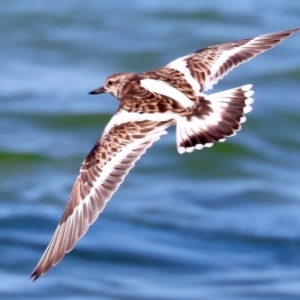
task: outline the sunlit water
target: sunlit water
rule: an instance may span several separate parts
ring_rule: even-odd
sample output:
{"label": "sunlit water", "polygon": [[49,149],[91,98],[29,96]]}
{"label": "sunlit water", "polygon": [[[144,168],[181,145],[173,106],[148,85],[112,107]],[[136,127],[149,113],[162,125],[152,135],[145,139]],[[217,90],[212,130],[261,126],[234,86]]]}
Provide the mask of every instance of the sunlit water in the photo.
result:
{"label": "sunlit water", "polygon": [[31,285],[28,278],[48,243],[60,217],[82,161],[93,145],[118,105],[117,100],[107,95],[92,97],[86,93],[101,85],[106,76],[119,71],[142,71],[159,67],[174,59],[206,46],[299,26],[300,4],[295,1],[145,1],[59,1],[21,1],[11,0],[1,2],[0,21],[1,61],[0,68],[0,299],[173,299],[178,300],[223,299],[300,299],[300,63],[299,56],[300,34],[296,34],[272,50],[233,71],[215,87],[216,91],[249,83],[254,83],[255,95],[254,110],[237,136],[208,149],[183,155],[177,153],[173,128],[138,162],[99,219],[71,253],[46,275]]}

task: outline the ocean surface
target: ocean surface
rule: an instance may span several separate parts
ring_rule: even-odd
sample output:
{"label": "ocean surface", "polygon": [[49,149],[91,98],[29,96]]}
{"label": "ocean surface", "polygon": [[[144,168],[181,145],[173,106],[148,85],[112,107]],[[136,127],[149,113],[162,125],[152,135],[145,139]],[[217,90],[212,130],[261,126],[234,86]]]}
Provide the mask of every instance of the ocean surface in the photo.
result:
{"label": "ocean surface", "polygon": [[58,266],[32,284],[28,278],[46,247],[62,214],[81,164],[118,106],[118,101],[110,95],[90,96],[88,92],[100,86],[109,74],[124,71],[140,72],[161,67],[176,58],[207,46],[300,26],[300,3],[296,1],[251,0],[235,1],[170,1],[153,0],[112,1],[49,0],[1,1],[0,21],[0,299],[28,299],[196,300],[300,300],[300,32],[276,47],[234,70],[214,87],[214,92],[250,83],[254,84],[255,96],[254,108],[238,135],[207,149],[179,156],[176,149],[174,128],[148,151],[136,165],[87,234]]}

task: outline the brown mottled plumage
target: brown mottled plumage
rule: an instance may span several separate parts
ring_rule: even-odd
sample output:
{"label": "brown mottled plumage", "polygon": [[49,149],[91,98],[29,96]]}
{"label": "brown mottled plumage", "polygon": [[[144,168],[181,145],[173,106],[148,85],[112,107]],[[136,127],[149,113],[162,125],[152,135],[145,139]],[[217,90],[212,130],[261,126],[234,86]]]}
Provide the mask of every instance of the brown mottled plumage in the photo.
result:
{"label": "brown mottled plumage", "polygon": [[291,34],[300,30],[299,28],[289,30],[210,47],[199,50],[192,54],[176,59],[164,67],[156,70],[138,74],[130,73],[120,73],[112,75],[107,78],[104,86],[94,90],[91,94],[109,93],[120,100],[120,107],[105,128],[103,133],[92,150],[84,160],[62,217],[46,250],[32,273],[31,278],[35,280],[45,273],[60,261],[66,253],[72,250],[78,240],[85,234],[89,227],[96,219],[135,163],[148,148],[165,133],[166,128],[172,125],[176,125],[177,148],[180,153],[188,152],[205,147],[211,147],[215,141],[224,141],[226,137],[233,135],[241,128],[241,123],[246,122],[245,114],[251,111],[252,98],[253,92],[250,84],[229,90],[209,95],[202,93],[210,88],[234,67],[273,47]]}

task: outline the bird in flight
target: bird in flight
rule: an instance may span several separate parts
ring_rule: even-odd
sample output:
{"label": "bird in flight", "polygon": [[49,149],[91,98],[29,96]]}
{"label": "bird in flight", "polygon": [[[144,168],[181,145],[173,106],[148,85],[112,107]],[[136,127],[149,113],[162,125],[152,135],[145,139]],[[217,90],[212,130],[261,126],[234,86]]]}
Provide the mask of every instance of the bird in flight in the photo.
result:
{"label": "bird in flight", "polygon": [[163,135],[167,133],[166,129],[172,125],[176,125],[176,138],[178,153],[191,152],[195,149],[199,150],[205,147],[210,147],[216,142],[224,142],[225,138],[236,134],[246,120],[245,114],[251,111],[252,97],[253,93],[251,84],[208,95],[203,92],[210,89],[232,69],[237,66],[272,48],[290,35],[300,30],[300,28],[288,30],[213,46],[201,49],[191,54],[181,57],[158,69],[142,73],[120,73],[109,76],[102,87],[90,92],[90,94],[108,93],[117,98],[120,102],[119,108],[105,128],[101,136],[83,162],[71,192],[66,208],[47,248],[31,275],[33,282],[44,274],[53,266],[59,263],[66,253],[70,252],[78,241],[87,231],[89,227],[96,219],[135,163],[148,148]]}

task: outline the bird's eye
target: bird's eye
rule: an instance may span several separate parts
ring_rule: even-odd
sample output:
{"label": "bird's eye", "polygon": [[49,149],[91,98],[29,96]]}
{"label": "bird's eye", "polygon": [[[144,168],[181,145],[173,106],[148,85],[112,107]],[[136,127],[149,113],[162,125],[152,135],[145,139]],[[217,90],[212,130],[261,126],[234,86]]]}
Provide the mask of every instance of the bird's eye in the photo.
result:
{"label": "bird's eye", "polygon": [[110,80],[107,82],[108,86],[110,86],[114,83]]}

